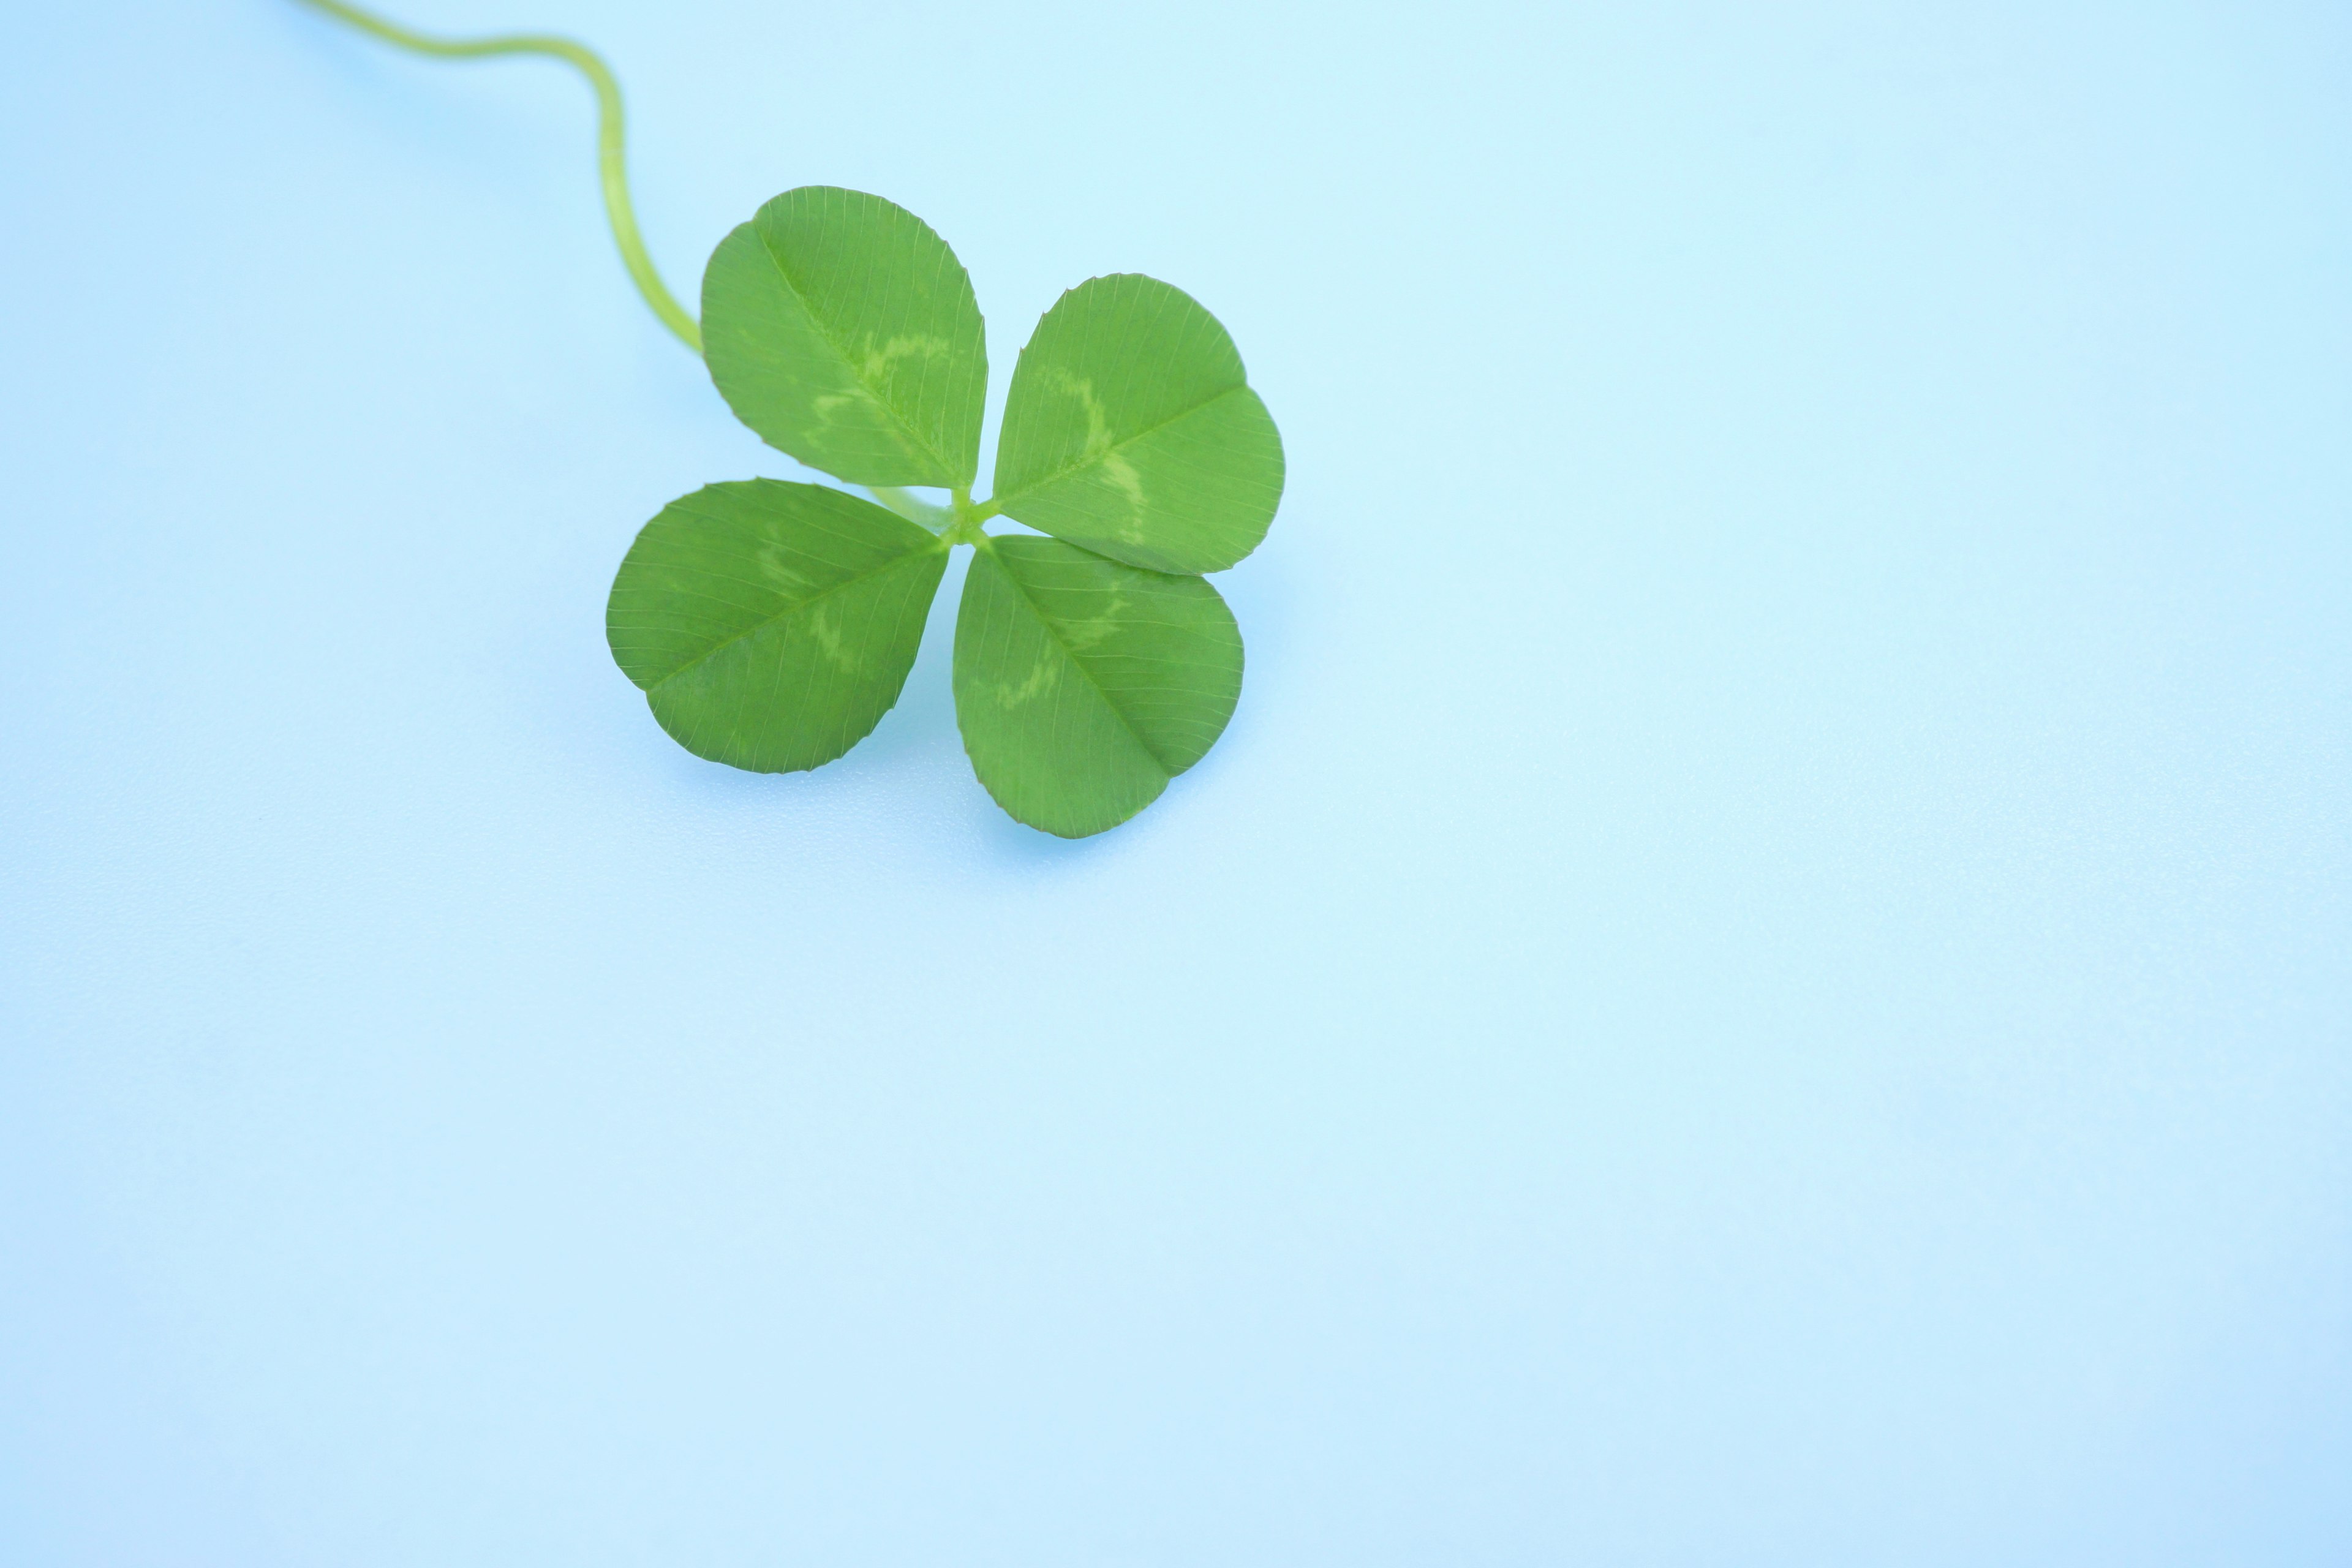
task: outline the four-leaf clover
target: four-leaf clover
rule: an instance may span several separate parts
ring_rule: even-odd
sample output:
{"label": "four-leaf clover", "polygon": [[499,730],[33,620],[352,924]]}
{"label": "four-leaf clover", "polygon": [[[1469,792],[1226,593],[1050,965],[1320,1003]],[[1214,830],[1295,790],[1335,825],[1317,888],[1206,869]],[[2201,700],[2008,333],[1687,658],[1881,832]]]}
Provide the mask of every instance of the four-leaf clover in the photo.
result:
{"label": "four-leaf clover", "polygon": [[[1280,437],[1223,327],[1180,289],[1139,274],[1096,278],[1066,292],[1038,323],[1012,376],[989,500],[973,501],[988,377],[982,322],[967,274],[943,239],[914,215],[876,195],[807,186],[777,196],[719,243],[704,274],[701,335],[710,376],[735,415],[766,441],[810,467],[872,490],[882,505],[830,487],[759,479],[710,485],[669,505],[645,526],[620,567],[607,607],[608,642],[668,734],[698,756],[759,772],[810,770],[842,755],[871,731],[900,695],[951,549],[973,545],[953,643],[954,708],[978,780],[1016,820],[1066,837],[1097,834],[1132,817],[1211,749],[1234,708],[1243,678],[1243,644],[1232,613],[1202,574],[1232,567],[1259,543],[1276,513],[1285,477]],[[926,506],[900,487],[946,489],[947,508]],[[997,517],[1026,524],[1037,533],[987,533]]]}

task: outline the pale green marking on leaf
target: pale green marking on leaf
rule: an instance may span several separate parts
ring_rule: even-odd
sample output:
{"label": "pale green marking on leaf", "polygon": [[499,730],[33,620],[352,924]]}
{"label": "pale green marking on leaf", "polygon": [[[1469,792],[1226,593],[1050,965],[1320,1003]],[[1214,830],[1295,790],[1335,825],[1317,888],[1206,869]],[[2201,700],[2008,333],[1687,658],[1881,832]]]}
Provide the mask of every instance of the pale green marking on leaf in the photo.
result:
{"label": "pale green marking on leaf", "polygon": [[952,358],[953,347],[945,338],[927,335],[902,334],[892,338],[878,348],[868,347],[861,366],[862,380],[869,386],[883,384],[888,379],[891,369],[899,361],[910,358],[941,360]]}
{"label": "pale green marking on leaf", "polygon": [[1000,680],[992,683],[990,688],[998,706],[1007,709],[1018,708],[1047,694],[1058,685],[1062,671],[1061,667],[1046,657],[1040,657],[1033,665],[1026,678],[1017,686]]}
{"label": "pale green marking on leaf", "polygon": [[841,626],[837,624],[835,605],[820,605],[811,608],[807,632],[816,642],[823,656],[835,667],[845,671],[854,671],[860,661],[845,648]]}
{"label": "pale green marking on leaf", "polygon": [[1130,543],[1142,543],[1145,534],[1145,501],[1142,478],[1133,463],[1116,448],[1117,442],[1107,409],[1091,379],[1057,367],[1052,374],[1056,389],[1077,400],[1087,422],[1082,461],[1098,464],[1104,479],[1126,500],[1125,520],[1111,530],[1117,537]]}
{"label": "pale green marking on leaf", "polygon": [[1074,653],[1095,647],[1116,635],[1121,628],[1130,603],[1125,581],[1115,578],[1108,583],[1098,604],[1090,606],[1090,613],[1082,616],[1066,614],[1059,623],[1061,641]]}
{"label": "pale green marking on leaf", "polygon": [[814,592],[815,586],[807,575],[793,567],[784,550],[779,545],[770,542],[760,545],[755,556],[762,578],[787,595],[800,596]]}

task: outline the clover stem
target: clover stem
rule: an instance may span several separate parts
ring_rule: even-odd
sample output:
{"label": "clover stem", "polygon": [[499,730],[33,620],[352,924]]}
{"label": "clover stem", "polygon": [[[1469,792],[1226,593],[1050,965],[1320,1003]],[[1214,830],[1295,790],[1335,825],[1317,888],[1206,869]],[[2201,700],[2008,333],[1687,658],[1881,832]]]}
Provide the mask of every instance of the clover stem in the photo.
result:
{"label": "clover stem", "polygon": [[941,535],[943,544],[950,547],[959,544],[971,544],[984,548],[987,537],[981,526],[982,513],[971,504],[968,487],[959,487],[954,491],[950,521]]}
{"label": "clover stem", "polygon": [[899,515],[936,534],[942,533],[951,523],[955,515],[950,509],[939,507],[924,501],[903,488],[889,486],[868,486],[864,488],[880,503]]}
{"label": "clover stem", "polygon": [[619,86],[608,66],[594,51],[569,38],[546,35],[507,35],[470,39],[446,39],[414,31],[340,0],[299,1],[399,47],[439,58],[472,58],[512,55],[539,55],[569,63],[587,79],[598,100],[598,167],[608,220],[628,274],[657,319],[698,354],[702,347],[698,325],[663,283],[645,246],[635,217],[625,170],[624,113]]}
{"label": "clover stem", "polygon": [[981,525],[986,517],[993,513],[992,506],[975,507],[971,501],[969,485],[957,487],[951,492],[950,521],[942,534],[943,542],[950,546],[967,543],[985,549],[987,536]]}

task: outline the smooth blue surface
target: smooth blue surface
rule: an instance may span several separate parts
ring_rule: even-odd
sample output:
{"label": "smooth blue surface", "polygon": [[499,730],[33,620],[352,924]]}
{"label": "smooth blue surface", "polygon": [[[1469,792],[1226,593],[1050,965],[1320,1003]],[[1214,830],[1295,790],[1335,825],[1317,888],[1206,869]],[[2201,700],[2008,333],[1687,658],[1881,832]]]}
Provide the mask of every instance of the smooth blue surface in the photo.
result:
{"label": "smooth blue surface", "polygon": [[1143,269],[1193,291],[1230,325],[1287,438],[1291,488],[1268,545],[1223,581],[1250,642],[1248,689],[1224,743],[1134,826],[1075,847],[1012,826],[970,779],[947,699],[948,593],[903,706],[846,762],[808,777],[732,774],[667,742],[602,646],[604,591],[636,526],[703,481],[796,469],[750,437],[625,288],[593,202],[585,92],[552,66],[416,63],[271,2],[10,6],[0,19],[0,1563],[50,1565],[499,1565],[2343,1564],[2352,1531],[2352,19],[2339,4],[1637,5],[425,4],[421,24],[563,26],[608,49],[631,91],[644,221],[675,282],[763,197],[803,182],[884,192],[950,237],[989,311],[998,395],[1034,315],[1086,275]]}

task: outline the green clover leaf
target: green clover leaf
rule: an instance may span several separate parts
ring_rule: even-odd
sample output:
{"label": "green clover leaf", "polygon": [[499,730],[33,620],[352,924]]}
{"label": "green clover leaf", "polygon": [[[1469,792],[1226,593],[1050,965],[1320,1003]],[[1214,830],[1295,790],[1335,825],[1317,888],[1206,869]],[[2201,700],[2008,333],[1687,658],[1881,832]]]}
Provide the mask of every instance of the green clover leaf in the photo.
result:
{"label": "green clover leaf", "polygon": [[[973,545],[954,645],[954,695],[964,745],[982,785],[1016,820],[1066,837],[1096,835],[1135,816],[1214,744],[1240,695],[1244,647],[1231,611],[1202,574],[1233,566],[1262,541],[1278,503],[1284,477],[1281,440],[1223,326],[1180,289],[1139,275],[1097,278],[1067,292],[1039,322],[1013,376],[992,501],[972,500],[987,374],[982,324],[967,275],[946,243],[913,215],[875,195],[809,186],[777,196],[719,243],[703,279],[702,342],[712,380],[739,419],[810,468],[871,488],[892,510],[820,486],[759,480],[710,486],[669,506],[646,526],[622,564],[607,610],[610,646],[667,731],[697,755],[757,772],[808,770],[841,755],[873,729],[901,691],[950,550]],[[951,505],[932,509],[896,491],[909,485],[948,489]],[[989,534],[982,524],[1002,515],[1052,535]]]}
{"label": "green clover leaf", "polygon": [[1256,548],[1276,512],[1285,475],[1280,437],[1261,400],[1246,384],[1241,358],[1223,327],[1187,294],[1147,276],[1121,275],[1092,279],[1069,291],[1045,315],[1020,357],[1012,384],[994,476],[995,499],[1003,514],[1101,554],[1160,572],[1200,574],[1227,569]]}
{"label": "green clover leaf", "polygon": [[947,552],[939,538],[877,505],[824,487],[756,479],[713,485],[672,503],[643,529],[622,563],[608,601],[606,635],[617,664],[644,691],[661,727],[696,755],[755,772],[812,769],[843,754],[872,731],[897,699],[917,654],[927,613],[944,570]]}
{"label": "green clover leaf", "polygon": [[713,381],[738,417],[768,442],[812,468],[865,485],[969,487],[976,472],[987,377],[982,319],[966,273],[940,237],[914,215],[876,196],[827,187],[806,187],[780,195],[721,241],[709,260],[702,288],[704,353]]}
{"label": "green clover leaf", "polygon": [[1012,536],[992,540],[976,554],[966,579],[956,629],[953,685],[959,724],[976,773],[993,798],[1016,819],[1065,837],[1084,837],[1118,825],[1155,800],[1171,779],[1201,759],[1219,737],[1240,695],[1244,658],[1240,631],[1223,600],[1203,577],[1141,571],[1055,539]]}

